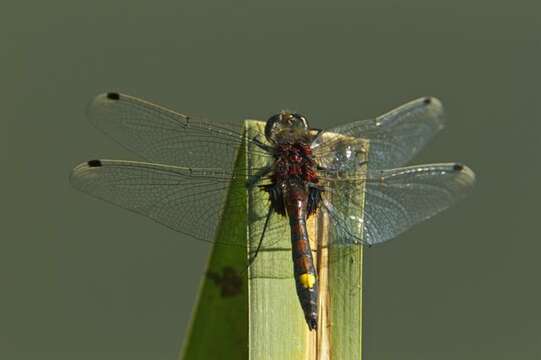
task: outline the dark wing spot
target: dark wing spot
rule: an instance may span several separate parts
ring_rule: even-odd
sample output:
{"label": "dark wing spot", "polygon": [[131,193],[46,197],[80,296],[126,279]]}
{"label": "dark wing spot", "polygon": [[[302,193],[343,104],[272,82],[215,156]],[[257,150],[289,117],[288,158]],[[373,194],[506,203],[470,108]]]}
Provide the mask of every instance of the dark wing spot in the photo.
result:
{"label": "dark wing spot", "polygon": [[433,100],[429,97],[425,98],[423,102],[425,105],[429,105],[432,101]]}
{"label": "dark wing spot", "polygon": [[464,165],[457,163],[458,164],[454,164],[453,169],[456,171],[462,171],[464,169]]}
{"label": "dark wing spot", "polygon": [[119,93],[109,92],[111,93],[107,93],[107,95],[106,95],[108,99],[113,100],[119,100],[120,98],[120,97]]}
{"label": "dark wing spot", "polygon": [[87,162],[87,165],[90,167],[101,167],[102,165],[101,161],[99,160],[91,160]]}

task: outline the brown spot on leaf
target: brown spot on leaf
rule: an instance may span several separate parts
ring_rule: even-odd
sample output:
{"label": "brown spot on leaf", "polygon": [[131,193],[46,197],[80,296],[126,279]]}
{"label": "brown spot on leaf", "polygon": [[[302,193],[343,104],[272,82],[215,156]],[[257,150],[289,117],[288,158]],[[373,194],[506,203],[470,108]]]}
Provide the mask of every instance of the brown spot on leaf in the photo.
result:
{"label": "brown spot on leaf", "polygon": [[221,290],[221,297],[230,297],[235,296],[241,293],[242,287],[242,277],[237,272],[234,268],[227,266],[222,269],[222,274],[215,272],[211,271],[207,272],[207,277],[215,283]]}

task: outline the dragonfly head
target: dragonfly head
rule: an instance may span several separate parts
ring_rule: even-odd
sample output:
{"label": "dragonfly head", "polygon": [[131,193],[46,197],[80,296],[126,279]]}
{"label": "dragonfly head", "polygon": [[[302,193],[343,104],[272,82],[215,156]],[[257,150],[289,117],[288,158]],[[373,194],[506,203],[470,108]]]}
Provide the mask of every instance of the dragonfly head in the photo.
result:
{"label": "dragonfly head", "polygon": [[285,111],[281,111],[281,112],[272,116],[267,120],[265,128],[265,136],[270,143],[278,143],[284,140],[289,141],[299,136],[304,136],[309,128],[307,120],[302,114]]}

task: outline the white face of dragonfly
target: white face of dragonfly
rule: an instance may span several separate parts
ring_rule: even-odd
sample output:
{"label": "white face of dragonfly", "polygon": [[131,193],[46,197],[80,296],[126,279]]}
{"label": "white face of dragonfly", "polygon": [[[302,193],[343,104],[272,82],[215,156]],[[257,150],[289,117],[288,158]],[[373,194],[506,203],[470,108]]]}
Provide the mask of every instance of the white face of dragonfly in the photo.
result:
{"label": "white face of dragonfly", "polygon": [[278,143],[293,142],[301,140],[305,138],[309,129],[307,120],[302,114],[294,113],[283,111],[270,117],[267,121],[265,128],[265,136],[270,143]]}

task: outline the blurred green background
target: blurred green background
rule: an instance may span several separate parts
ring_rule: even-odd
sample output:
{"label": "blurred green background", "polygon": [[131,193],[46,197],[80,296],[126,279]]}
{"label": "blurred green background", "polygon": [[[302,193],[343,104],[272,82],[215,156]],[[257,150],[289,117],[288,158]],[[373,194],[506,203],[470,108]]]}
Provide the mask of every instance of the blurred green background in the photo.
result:
{"label": "blurred green background", "polygon": [[84,118],[84,107],[95,94],[111,89],[142,97],[184,112],[204,115],[213,120],[234,121],[246,118],[264,118],[285,107],[309,115],[314,126],[325,127],[378,115],[408,100],[428,94],[443,100],[449,115],[447,128],[415,162],[463,161],[476,171],[479,183],[470,198],[386,245],[366,251],[364,359],[541,359],[539,200],[541,173],[538,156],[541,137],[540,66],[541,7],[534,1],[334,1],[53,1],[3,2],[0,16],[1,64],[0,177],[0,247],[0,359],[176,359],[186,328],[209,248],[131,213],[90,198],[70,188],[66,177],[76,163],[93,158],[136,158],[94,129]]}

